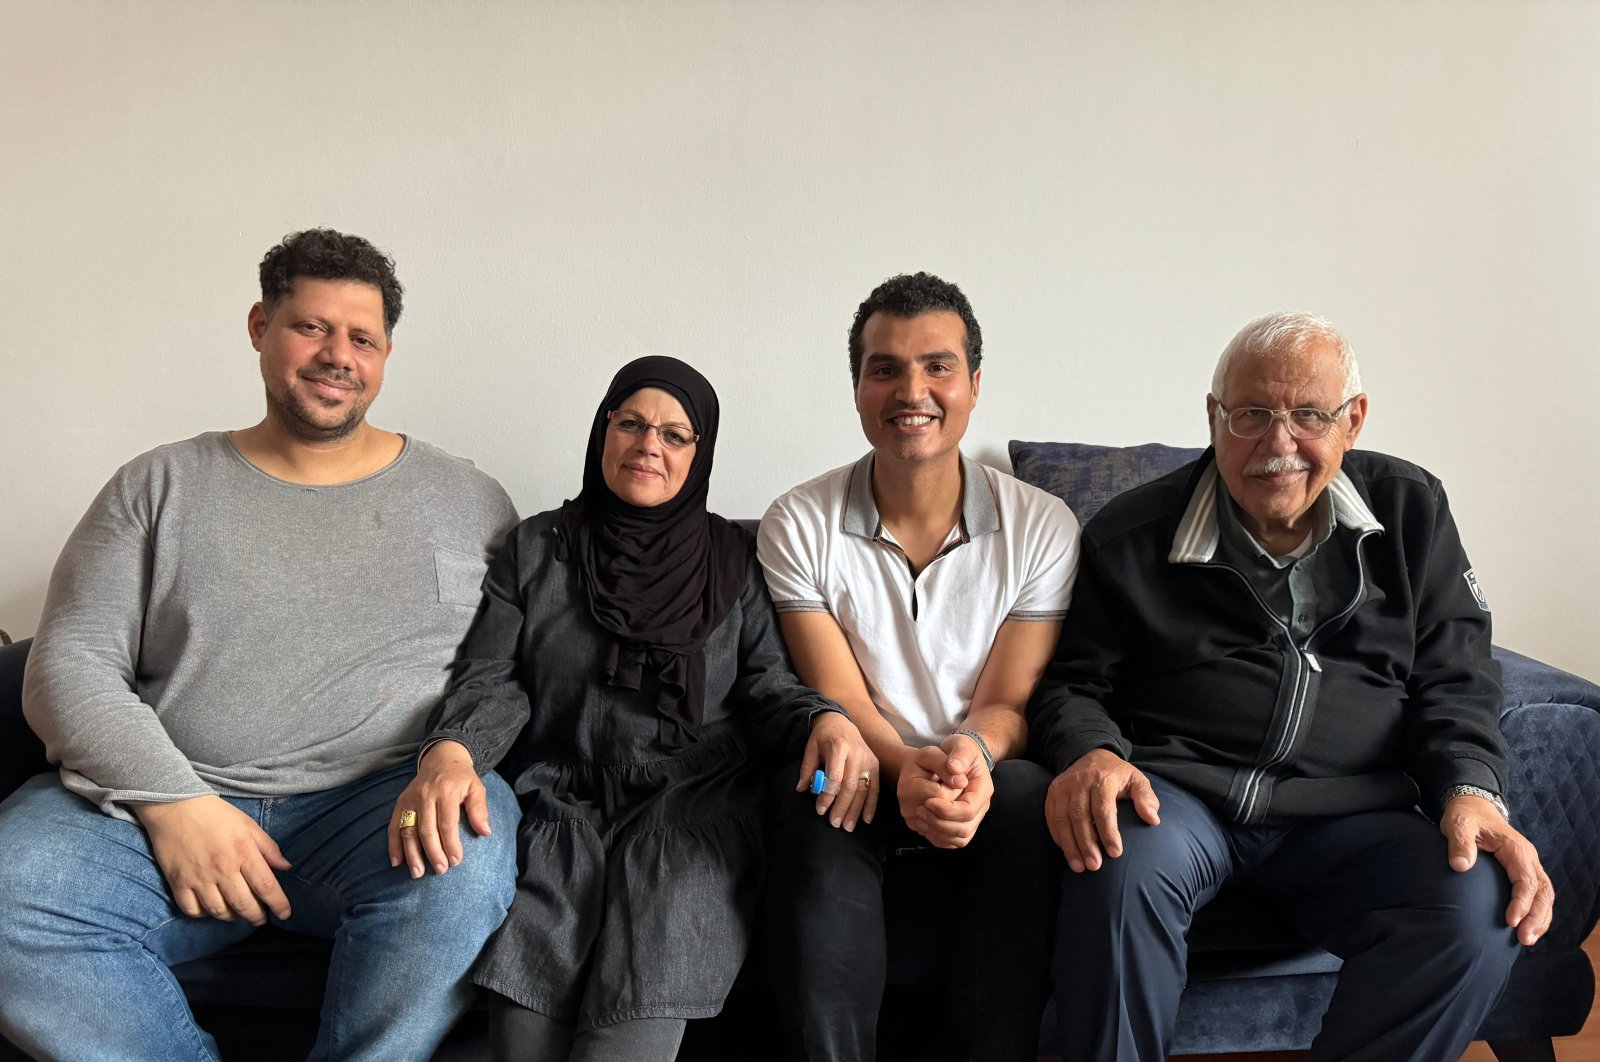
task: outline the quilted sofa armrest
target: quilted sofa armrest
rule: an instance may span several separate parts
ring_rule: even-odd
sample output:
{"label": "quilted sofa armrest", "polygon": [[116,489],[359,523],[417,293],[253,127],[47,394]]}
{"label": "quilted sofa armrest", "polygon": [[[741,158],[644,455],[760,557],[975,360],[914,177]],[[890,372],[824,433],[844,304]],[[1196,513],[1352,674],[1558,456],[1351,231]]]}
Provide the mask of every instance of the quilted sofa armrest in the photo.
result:
{"label": "quilted sofa armrest", "polygon": [[1524,705],[1541,704],[1572,704],[1600,712],[1600,685],[1535,659],[1495,645],[1493,655],[1502,666],[1505,702],[1503,713]]}
{"label": "quilted sofa armrest", "polygon": [[1494,653],[1504,671],[1505,700],[1500,723],[1508,758],[1508,799],[1514,824],[1534,843],[1557,891],[1552,929],[1536,948],[1579,948],[1600,919],[1600,686],[1529,657],[1496,647]]}

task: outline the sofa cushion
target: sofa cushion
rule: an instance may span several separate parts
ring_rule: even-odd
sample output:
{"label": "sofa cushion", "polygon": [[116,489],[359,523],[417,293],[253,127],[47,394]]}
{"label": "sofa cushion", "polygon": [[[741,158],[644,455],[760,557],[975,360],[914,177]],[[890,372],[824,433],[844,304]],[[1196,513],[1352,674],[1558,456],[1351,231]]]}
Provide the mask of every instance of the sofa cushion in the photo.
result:
{"label": "sofa cushion", "polygon": [[1200,448],[1182,448],[1153,443],[1124,447],[1101,446],[1081,443],[1012,441],[1008,445],[1015,476],[1064,500],[1082,523],[1086,523],[1111,498],[1135,486],[1150,481],[1199,457],[1204,451]]}

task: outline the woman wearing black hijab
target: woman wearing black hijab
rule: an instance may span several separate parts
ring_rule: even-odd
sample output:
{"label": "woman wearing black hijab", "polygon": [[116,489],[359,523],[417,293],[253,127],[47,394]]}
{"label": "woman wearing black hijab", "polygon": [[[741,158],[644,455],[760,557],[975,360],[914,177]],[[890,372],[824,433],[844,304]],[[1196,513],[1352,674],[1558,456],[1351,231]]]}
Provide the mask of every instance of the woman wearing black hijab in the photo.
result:
{"label": "woman wearing black hijab", "polygon": [[485,579],[485,596],[423,747],[416,779],[398,800],[390,828],[390,859],[418,877],[460,861],[459,813],[480,833],[489,828],[479,773],[498,767],[520,797],[519,879],[508,917],[477,965],[473,980],[496,993],[491,1013],[497,1059],[672,1059],[688,1018],[717,1014],[748,948],[765,834],[760,808],[771,770],[805,744],[804,773],[824,767],[829,786],[816,805],[850,827],[873,812],[862,778],[878,765],[854,726],[836,705],[800,684],[791,672],[749,534],[705,509],[718,423],[716,394],[699,372],[672,358],[648,356],[619,370],[593,420],[579,497],[516,527]]}

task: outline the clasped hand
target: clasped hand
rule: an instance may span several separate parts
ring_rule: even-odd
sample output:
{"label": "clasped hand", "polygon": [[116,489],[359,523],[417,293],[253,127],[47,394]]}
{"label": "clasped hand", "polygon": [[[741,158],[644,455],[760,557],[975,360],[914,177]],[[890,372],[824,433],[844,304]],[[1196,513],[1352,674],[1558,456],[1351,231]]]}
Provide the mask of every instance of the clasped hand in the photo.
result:
{"label": "clasped hand", "polygon": [[929,746],[916,750],[901,768],[897,788],[897,796],[902,816],[908,826],[936,848],[959,849],[970,843],[989,808],[994,792],[993,780],[977,743],[965,735],[956,734],[946,738],[939,746]]}

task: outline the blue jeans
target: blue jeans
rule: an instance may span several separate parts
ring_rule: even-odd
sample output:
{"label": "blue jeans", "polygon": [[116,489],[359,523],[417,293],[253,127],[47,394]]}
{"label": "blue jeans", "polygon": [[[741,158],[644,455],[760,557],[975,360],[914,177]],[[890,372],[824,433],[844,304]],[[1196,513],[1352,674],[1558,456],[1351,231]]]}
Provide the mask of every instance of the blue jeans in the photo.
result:
{"label": "blue jeans", "polygon": [[[197,1026],[170,966],[219,951],[253,932],[249,922],[187,917],[175,906],[140,825],[102,814],[93,804],[65,790],[54,774],[34,777],[0,805],[0,1030],[26,1052],[43,1059],[213,1061],[219,1057],[213,1038]],[[414,775],[410,763],[380,771],[337,789],[285,797],[227,800],[250,816],[276,841],[294,869],[277,875],[293,911],[286,928],[335,941],[314,1059],[427,1059],[473,998],[468,973],[484,941],[501,922],[514,894],[518,803],[507,785],[493,772],[484,777],[494,834],[478,838],[463,821],[464,861],[447,873],[412,880],[405,868],[390,868],[385,833],[396,798]]]}
{"label": "blue jeans", "polygon": [[1220,820],[1198,797],[1156,775],[1148,776],[1160,800],[1160,826],[1145,825],[1124,800],[1117,805],[1125,853],[1091,873],[1064,872],[1057,937],[1055,997],[1064,1058],[1089,1062],[1137,1062],[1167,1058],[1187,970],[1186,936],[1194,914],[1231,880],[1248,878],[1256,893],[1308,940],[1343,958],[1344,966],[1307,1062],[1339,1061],[1458,1060],[1500,994],[1521,947],[1502,917],[1511,895],[1505,873],[1487,852],[1465,873],[1449,869],[1446,842],[1436,826],[1416,811],[1382,811],[1307,820],[1290,826],[1246,827]]}

